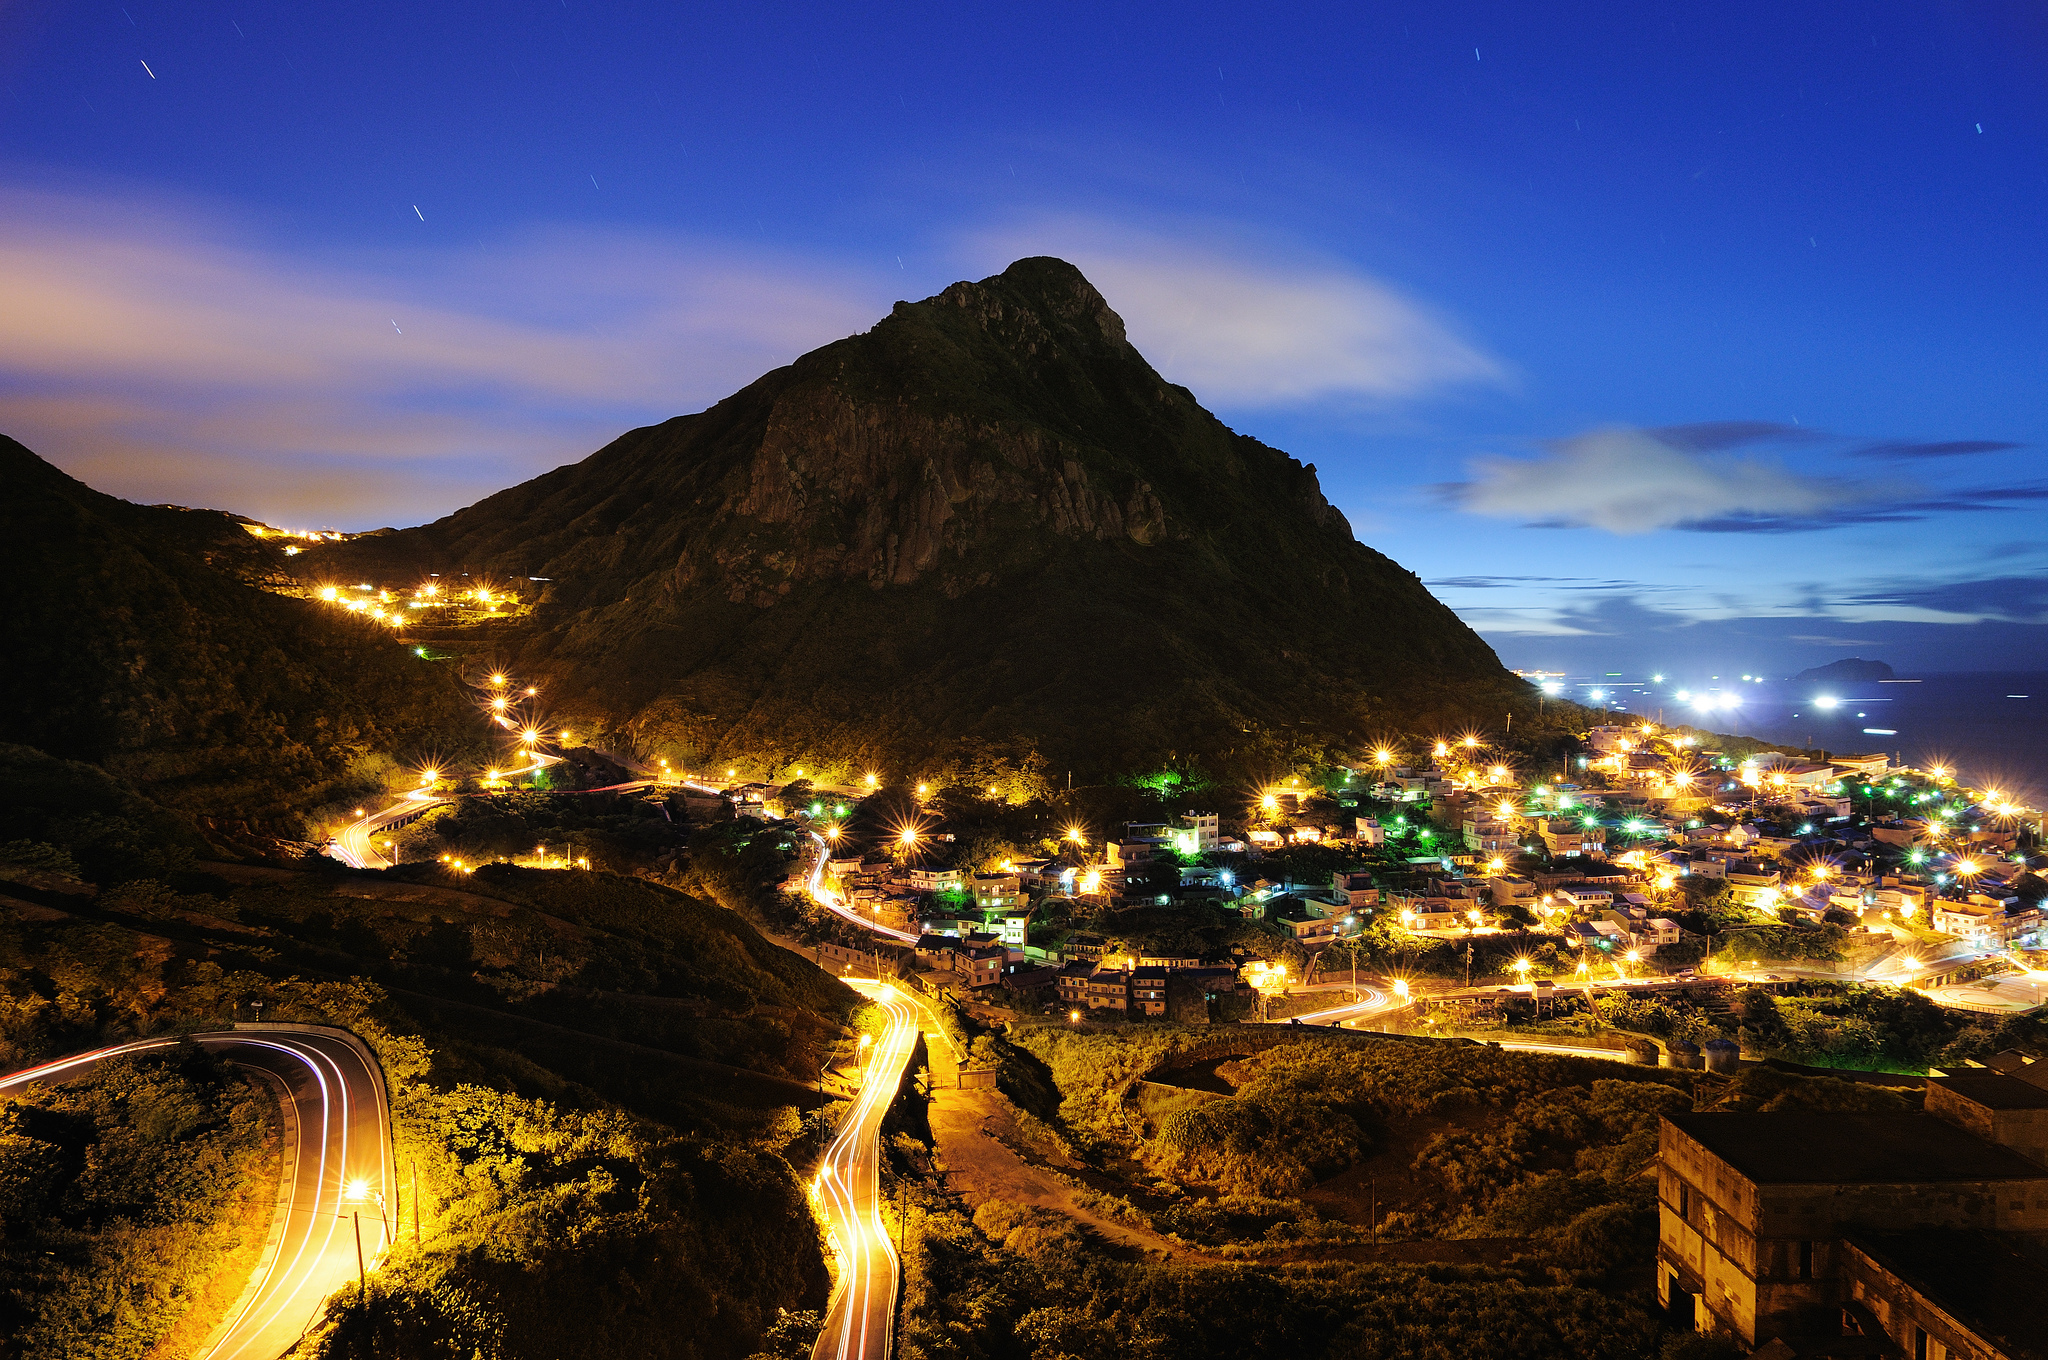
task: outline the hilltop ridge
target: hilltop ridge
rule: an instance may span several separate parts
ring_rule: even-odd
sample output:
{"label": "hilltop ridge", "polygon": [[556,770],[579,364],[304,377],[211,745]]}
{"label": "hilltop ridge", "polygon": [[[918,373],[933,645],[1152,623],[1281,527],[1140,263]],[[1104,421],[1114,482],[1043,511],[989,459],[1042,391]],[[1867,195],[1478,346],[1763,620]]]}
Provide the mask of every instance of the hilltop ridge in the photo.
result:
{"label": "hilltop ridge", "polygon": [[1097,774],[1191,760],[1222,769],[1355,742],[1383,722],[1497,717],[1525,694],[1484,643],[1401,566],[1361,543],[1322,493],[1313,467],[1227,427],[1145,362],[1104,297],[1069,263],[1037,257],[894,310],[869,331],[817,349],[702,412],[629,432],[594,454],[424,526],[313,548],[298,563],[302,580],[431,572],[539,578],[540,601],[522,618],[433,636],[438,645],[473,647],[546,679],[555,704],[587,724],[695,757],[935,767],[972,750],[982,765],[1021,766],[1036,752],[1051,768]]}

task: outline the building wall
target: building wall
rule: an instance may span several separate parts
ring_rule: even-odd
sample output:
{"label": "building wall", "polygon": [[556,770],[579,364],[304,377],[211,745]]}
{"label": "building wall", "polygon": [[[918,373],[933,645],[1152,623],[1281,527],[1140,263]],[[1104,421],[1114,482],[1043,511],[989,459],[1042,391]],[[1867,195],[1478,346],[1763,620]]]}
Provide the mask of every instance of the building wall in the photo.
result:
{"label": "building wall", "polygon": [[1659,1295],[1668,1303],[1672,1273],[1701,1300],[1696,1323],[1703,1330],[1730,1331],[1751,1347],[1779,1335],[1824,1327],[1842,1301],[1840,1236],[1854,1225],[1944,1227],[2040,1233],[2048,1230],[2048,1187],[2043,1180],[1851,1185],[1758,1185],[1667,1122],[1659,1135]]}
{"label": "building wall", "polygon": [[1928,1360],[1947,1360],[1951,1357],[1982,1357],[2002,1354],[1934,1303],[1850,1242],[1842,1245],[1843,1278],[1849,1298],[1865,1307],[1908,1358],[1921,1354],[1917,1334],[1924,1333],[1927,1339],[1924,1353]]}
{"label": "building wall", "polygon": [[1947,1088],[1936,1081],[1927,1083],[1924,1108],[1986,1139],[2012,1148],[2024,1156],[2048,1166],[2048,1109],[1992,1109]]}

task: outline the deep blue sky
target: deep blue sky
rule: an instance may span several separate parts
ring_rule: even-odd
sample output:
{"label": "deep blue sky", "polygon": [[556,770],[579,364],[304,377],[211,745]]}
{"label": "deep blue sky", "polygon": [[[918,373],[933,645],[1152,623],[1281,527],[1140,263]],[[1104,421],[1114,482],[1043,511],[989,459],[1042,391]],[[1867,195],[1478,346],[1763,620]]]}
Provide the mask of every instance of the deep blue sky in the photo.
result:
{"label": "deep blue sky", "polygon": [[625,427],[700,408],[772,366],[1018,254],[1063,253],[1095,277],[1153,361],[1233,424],[1314,463],[1362,538],[1418,571],[1515,665],[1583,671],[1786,671],[1855,653],[1916,669],[2048,668],[2048,480],[2038,461],[2048,437],[2048,12],[2033,4],[873,7],[589,4],[0,3],[0,427],[99,487],[140,499],[214,504],[294,525],[416,523],[594,448]]}

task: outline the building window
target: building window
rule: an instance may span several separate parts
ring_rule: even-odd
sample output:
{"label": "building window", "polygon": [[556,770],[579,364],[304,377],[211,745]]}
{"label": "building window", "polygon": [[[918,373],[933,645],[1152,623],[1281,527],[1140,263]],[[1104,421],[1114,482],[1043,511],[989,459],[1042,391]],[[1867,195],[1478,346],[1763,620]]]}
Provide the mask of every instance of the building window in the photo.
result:
{"label": "building window", "polygon": [[1809,1280],[1813,1278],[1814,1246],[1813,1241],[1800,1241],[1798,1251],[1798,1279]]}
{"label": "building window", "polygon": [[1914,1329],[1914,1360],[1929,1360],[1929,1337],[1925,1330],[1916,1325]]}
{"label": "building window", "polygon": [[1681,1219],[1689,1221],[1690,1215],[1690,1187],[1681,1181],[1678,1194],[1678,1213]]}

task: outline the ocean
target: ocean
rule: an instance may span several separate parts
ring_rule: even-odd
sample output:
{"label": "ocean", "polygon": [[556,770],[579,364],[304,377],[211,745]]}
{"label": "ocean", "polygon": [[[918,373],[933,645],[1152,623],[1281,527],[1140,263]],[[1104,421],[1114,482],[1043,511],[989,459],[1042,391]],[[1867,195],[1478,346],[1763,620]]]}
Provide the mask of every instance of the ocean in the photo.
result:
{"label": "ocean", "polygon": [[[1567,695],[1587,703],[1591,687],[1605,685],[1607,701],[1625,703],[1631,713],[1788,745],[1822,748],[1838,754],[1883,751],[1923,769],[1939,764],[1952,768],[1963,783],[2007,791],[2038,807],[2048,795],[2048,671],[1901,673],[1894,682],[1804,682],[1773,678],[1745,681],[1733,675],[1655,681],[1648,677],[1570,678]],[[1688,696],[1741,694],[1741,703],[1700,712],[1696,704],[1676,697],[1683,690]]]}

